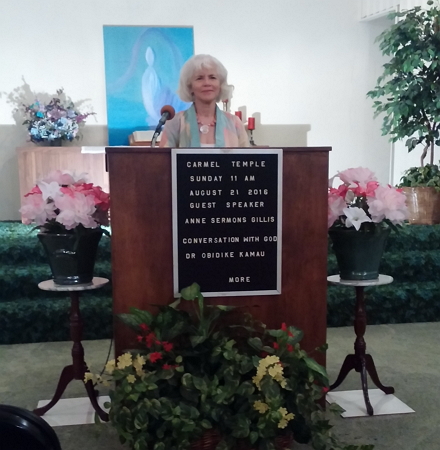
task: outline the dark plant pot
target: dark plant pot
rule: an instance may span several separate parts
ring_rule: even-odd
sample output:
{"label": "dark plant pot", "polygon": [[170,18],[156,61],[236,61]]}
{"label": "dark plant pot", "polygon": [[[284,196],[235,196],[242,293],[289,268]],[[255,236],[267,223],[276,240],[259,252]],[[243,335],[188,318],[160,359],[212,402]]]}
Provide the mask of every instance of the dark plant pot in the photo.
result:
{"label": "dark plant pot", "polygon": [[60,138],[56,138],[58,139],[50,140],[48,141],[48,145],[52,147],[58,147],[62,146],[62,139]]}
{"label": "dark plant pot", "polygon": [[43,232],[38,234],[38,237],[43,246],[48,258],[55,284],[62,285],[74,285],[92,283],[94,267],[99,242],[103,233],[100,228],[96,228],[79,235],[75,234],[60,234]]}
{"label": "dark plant pot", "polygon": [[382,228],[377,225],[374,229],[363,231],[356,231],[355,229],[343,228],[334,228],[329,229],[329,235],[332,241],[332,247],[336,256],[341,279],[348,280],[370,280],[377,279],[379,275],[379,268],[386,241],[390,232],[389,228]]}

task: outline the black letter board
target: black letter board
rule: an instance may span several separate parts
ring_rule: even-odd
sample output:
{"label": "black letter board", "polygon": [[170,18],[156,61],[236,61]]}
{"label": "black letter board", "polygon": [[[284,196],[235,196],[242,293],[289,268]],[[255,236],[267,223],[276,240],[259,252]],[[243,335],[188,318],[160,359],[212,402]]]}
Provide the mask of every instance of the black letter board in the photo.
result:
{"label": "black letter board", "polygon": [[173,232],[174,286],[175,296],[183,288],[197,281],[205,296],[223,296],[279,294],[281,287],[281,228],[282,206],[282,150],[268,149],[237,150],[236,149],[172,149]]}

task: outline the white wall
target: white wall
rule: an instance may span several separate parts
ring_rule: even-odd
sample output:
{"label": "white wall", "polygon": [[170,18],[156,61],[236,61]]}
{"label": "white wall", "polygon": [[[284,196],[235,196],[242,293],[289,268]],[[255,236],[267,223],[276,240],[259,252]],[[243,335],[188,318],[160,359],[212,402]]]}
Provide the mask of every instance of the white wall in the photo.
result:
{"label": "white wall", "polygon": [[17,219],[19,206],[18,175],[15,147],[25,144],[26,134],[23,126],[15,124],[8,97],[15,89],[23,85],[23,77],[33,92],[53,94],[61,86],[76,103],[88,99],[97,114],[97,123],[92,119],[86,127],[84,144],[105,144],[106,112],[102,25],[194,25],[195,53],[211,53],[219,58],[229,70],[229,81],[236,86],[231,110],[246,105],[248,113],[260,112],[262,123],[310,125],[307,140],[308,146],[331,146],[330,173],[358,165],[367,166],[375,171],[380,181],[389,181],[390,165],[390,147],[386,138],[380,136],[380,120],[374,120],[370,100],[366,100],[366,92],[371,89],[380,73],[383,60],[374,39],[388,24],[386,18],[370,22],[359,22],[359,2],[351,0],[166,0],[78,0],[68,4],[54,0],[19,0],[15,2],[0,1],[0,90],[3,94],[0,99],[0,220]]}

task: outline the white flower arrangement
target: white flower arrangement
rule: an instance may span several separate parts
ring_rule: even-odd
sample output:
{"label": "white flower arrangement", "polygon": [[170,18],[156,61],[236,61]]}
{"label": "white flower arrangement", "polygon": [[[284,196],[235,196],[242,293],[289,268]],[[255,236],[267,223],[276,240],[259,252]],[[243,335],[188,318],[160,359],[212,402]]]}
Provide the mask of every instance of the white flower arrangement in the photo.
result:
{"label": "white flower arrangement", "polygon": [[30,138],[31,141],[37,143],[46,142],[50,143],[57,140],[63,140],[72,141],[80,138],[80,129],[85,123],[87,117],[94,114],[93,112],[81,113],[75,109],[74,103],[70,100],[67,100],[62,89],[57,90],[58,97],[54,97],[48,104],[44,103],[37,100],[30,105],[23,105],[24,116],[25,118],[23,125],[27,125]]}
{"label": "white flower arrangement", "polygon": [[[402,225],[408,217],[408,210],[406,204],[406,197],[402,190],[388,185],[380,185],[373,172],[366,168],[351,168],[339,173],[330,180],[328,195],[328,228],[340,227],[349,228],[354,227],[358,232],[368,223],[394,227]],[[343,183],[336,188],[332,187],[334,177],[339,177]]]}

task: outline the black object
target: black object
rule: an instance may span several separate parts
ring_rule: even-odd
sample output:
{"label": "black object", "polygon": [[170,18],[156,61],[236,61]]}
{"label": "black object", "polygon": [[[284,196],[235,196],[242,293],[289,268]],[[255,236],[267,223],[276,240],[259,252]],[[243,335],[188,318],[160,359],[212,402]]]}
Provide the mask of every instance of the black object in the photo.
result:
{"label": "black object", "polygon": [[370,280],[377,279],[379,275],[379,269],[386,242],[390,232],[390,228],[384,229],[379,225],[375,225],[374,228],[366,230],[357,230],[353,228],[331,228],[327,231],[333,243],[333,249],[338,263],[340,278],[344,280]]}
{"label": "black object", "polygon": [[167,105],[163,106],[160,112],[161,113],[161,117],[153,135],[152,142],[152,146],[154,146],[157,139],[161,132],[164,125],[166,121],[171,119],[174,117],[175,113],[175,109],[170,105]]}
{"label": "black object", "polygon": [[47,422],[33,413],[25,409],[19,407],[7,405],[0,405],[0,450],[62,450],[57,436],[54,430],[49,426]]}
{"label": "black object", "polygon": [[176,194],[175,206],[177,210],[175,252],[177,263],[175,267],[178,280],[177,292],[199,279],[204,293],[216,294],[227,292],[277,292],[280,276],[281,236],[279,224],[279,212],[282,181],[279,177],[280,155],[260,150],[254,153],[248,150],[235,153],[224,152],[220,153],[203,153],[198,149],[194,149],[194,153],[177,153],[175,162],[176,172],[173,190]]}
{"label": "black object", "polygon": [[73,285],[90,283],[93,278],[94,267],[99,243],[103,232],[101,228],[95,228],[81,234],[42,233],[38,233],[38,237],[44,248],[46,253],[55,283],[59,285]]}

